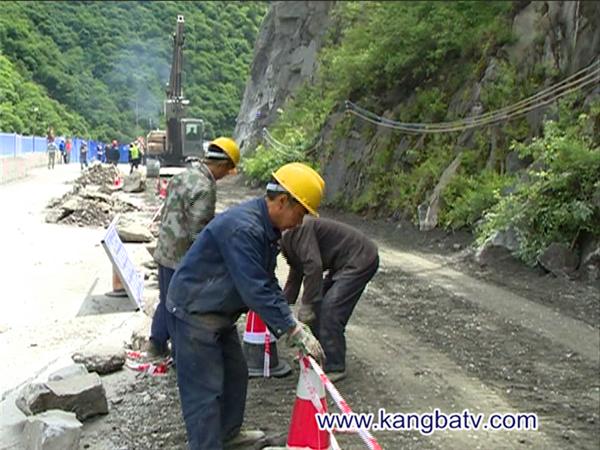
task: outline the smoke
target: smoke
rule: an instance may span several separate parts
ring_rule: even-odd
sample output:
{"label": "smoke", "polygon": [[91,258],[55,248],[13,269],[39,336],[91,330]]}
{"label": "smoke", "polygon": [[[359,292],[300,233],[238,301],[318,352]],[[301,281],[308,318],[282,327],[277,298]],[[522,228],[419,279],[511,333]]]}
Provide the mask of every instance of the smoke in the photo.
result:
{"label": "smoke", "polygon": [[143,42],[137,41],[118,51],[114,59],[113,68],[106,81],[111,91],[120,93],[118,104],[119,111],[127,110],[131,112],[131,117],[144,129],[154,128],[158,126],[162,113],[163,103],[165,96],[165,88],[170,72],[170,54],[167,45],[171,42],[166,35],[164,39],[153,39]]}

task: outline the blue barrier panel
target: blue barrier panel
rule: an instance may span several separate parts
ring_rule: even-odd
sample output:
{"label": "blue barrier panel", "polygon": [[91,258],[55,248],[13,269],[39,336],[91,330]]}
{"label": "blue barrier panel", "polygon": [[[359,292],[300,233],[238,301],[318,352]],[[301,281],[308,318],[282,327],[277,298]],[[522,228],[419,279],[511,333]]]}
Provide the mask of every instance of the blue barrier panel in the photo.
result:
{"label": "blue barrier panel", "polygon": [[122,145],[119,147],[120,153],[120,157],[119,162],[122,163],[129,163],[129,145]]}
{"label": "blue barrier panel", "polygon": [[35,146],[34,150],[36,153],[45,152],[47,151],[47,141],[45,137],[41,137],[37,136],[34,138],[34,142]]}
{"label": "blue barrier panel", "polygon": [[0,133],[0,156],[15,156],[14,149],[14,134]]}

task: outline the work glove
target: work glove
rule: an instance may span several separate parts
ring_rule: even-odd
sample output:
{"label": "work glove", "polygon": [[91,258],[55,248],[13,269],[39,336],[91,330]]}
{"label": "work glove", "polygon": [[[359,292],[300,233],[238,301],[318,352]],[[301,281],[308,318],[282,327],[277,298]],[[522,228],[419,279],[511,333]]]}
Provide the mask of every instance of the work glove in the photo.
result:
{"label": "work glove", "polygon": [[314,310],[314,304],[307,304],[301,303],[297,315],[298,319],[305,324],[310,325],[316,321],[316,314]]}
{"label": "work glove", "polygon": [[288,336],[286,341],[288,345],[299,349],[304,356],[312,355],[318,362],[324,359],[324,352],[319,342],[312,333],[309,327],[305,324],[301,322],[298,322],[297,327]]}

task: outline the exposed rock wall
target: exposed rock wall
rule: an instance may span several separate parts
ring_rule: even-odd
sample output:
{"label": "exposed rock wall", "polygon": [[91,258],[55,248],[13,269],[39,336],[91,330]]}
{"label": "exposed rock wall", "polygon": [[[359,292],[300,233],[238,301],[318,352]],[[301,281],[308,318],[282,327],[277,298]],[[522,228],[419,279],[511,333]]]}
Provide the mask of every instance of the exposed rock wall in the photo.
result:
{"label": "exposed rock wall", "polygon": [[247,83],[234,134],[243,152],[254,149],[263,127],[267,127],[277,116],[277,111],[288,97],[294,93],[304,81],[312,77],[323,36],[327,28],[329,12],[334,3],[330,1],[274,1],[264,20],[255,45],[253,62],[249,79]]}
{"label": "exposed rock wall", "polygon": [[[486,84],[494,81],[499,69],[498,64],[500,57],[516,67],[520,75],[525,76],[539,63],[567,74],[572,74],[593,62],[594,58],[600,58],[600,2],[570,1],[549,2],[522,2],[522,8],[513,19],[513,31],[517,41],[499,51],[497,57],[490,60],[479,81],[462,86],[456,93],[448,106],[453,116],[466,117],[489,111],[479,96]],[[359,196],[368,183],[367,174],[375,153],[389,146],[389,140],[381,138],[388,130],[379,126],[374,133],[365,133],[365,129],[374,127],[356,119],[346,136],[331,138],[331,129],[340,119],[339,114],[330,116],[321,133],[320,140],[329,150],[321,154],[319,160],[326,183],[326,202],[332,204],[341,200],[346,203]],[[405,136],[401,137],[393,153],[393,164],[411,164],[405,152],[409,148],[418,152],[422,146],[422,139]],[[532,134],[539,132],[548,106],[528,112],[527,117]],[[458,134],[454,145],[456,154],[473,144],[473,129]],[[505,145],[500,127],[495,127],[490,133],[491,154],[488,166],[492,165],[495,156],[492,152],[500,145]],[[435,217],[435,211],[430,211],[439,197],[432,191],[419,207],[423,217]],[[406,107],[413,99],[408,98],[394,107],[393,111],[385,111],[384,116]],[[436,226],[436,221],[428,220],[426,230]],[[600,95],[599,87],[591,95]],[[508,161],[498,161],[506,168]]]}

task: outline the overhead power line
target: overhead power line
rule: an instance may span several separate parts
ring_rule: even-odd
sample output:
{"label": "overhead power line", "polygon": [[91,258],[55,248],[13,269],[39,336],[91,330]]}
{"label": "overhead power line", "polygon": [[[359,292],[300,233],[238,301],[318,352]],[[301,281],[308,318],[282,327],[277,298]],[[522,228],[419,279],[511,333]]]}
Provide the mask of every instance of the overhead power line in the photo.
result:
{"label": "overhead power line", "polygon": [[483,114],[454,121],[435,123],[415,123],[394,121],[378,115],[355,104],[350,101],[346,101],[346,111],[371,123],[411,134],[440,133],[462,131],[472,128],[503,122],[523,115],[530,111],[551,103],[564,96],[588,86],[600,84],[600,59],[585,68],[557,83],[525,99],[503,108]]}

